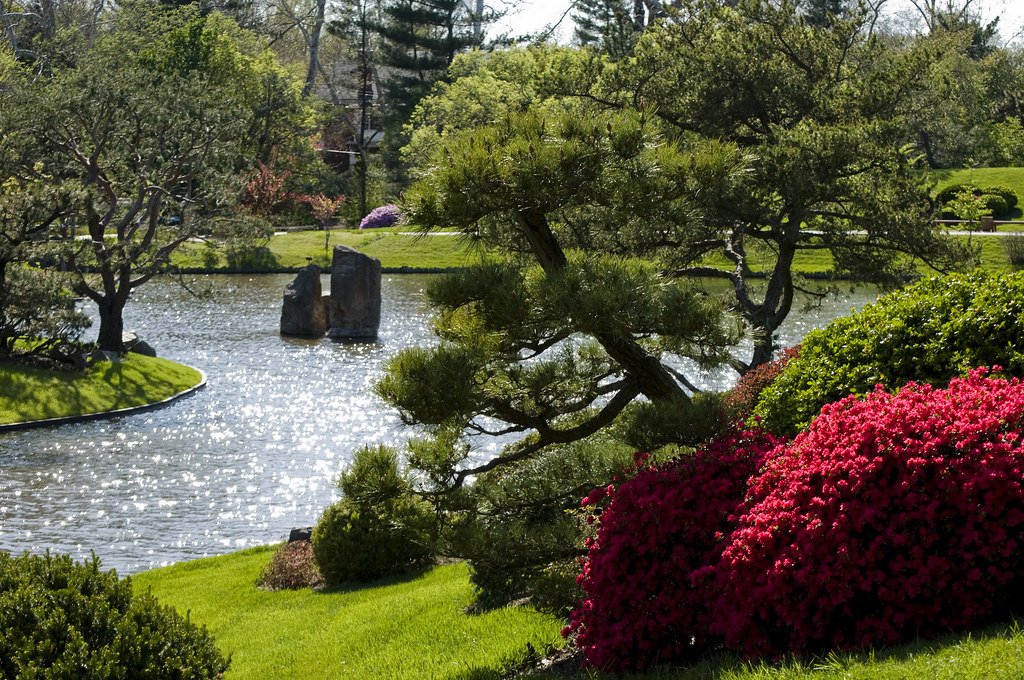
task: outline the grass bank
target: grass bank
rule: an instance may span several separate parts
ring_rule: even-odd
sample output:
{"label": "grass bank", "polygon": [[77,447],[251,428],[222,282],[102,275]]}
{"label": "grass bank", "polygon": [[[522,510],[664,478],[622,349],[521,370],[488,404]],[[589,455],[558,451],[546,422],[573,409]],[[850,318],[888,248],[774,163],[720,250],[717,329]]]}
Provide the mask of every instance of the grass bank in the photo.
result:
{"label": "grass bank", "polygon": [[[539,651],[559,642],[559,621],[524,608],[505,609],[477,616],[465,615],[462,610],[473,598],[464,565],[443,566],[405,579],[389,579],[363,588],[326,591],[261,591],[254,586],[274,547],[265,547],[153,570],[132,577],[136,590],[149,590],[165,604],[169,604],[210,629],[222,651],[233,656],[226,680],[275,677],[308,680],[348,677],[367,679],[439,678],[465,680],[499,679],[503,669],[519,666],[528,656],[528,645]],[[816,659],[749,663],[728,655],[717,656],[688,669],[621,676],[627,680],[889,680],[923,678],[934,680],[1018,679],[1024,676],[1024,634],[1014,621],[971,632],[860,653],[835,653]],[[586,670],[572,673],[563,668],[556,673],[535,670],[531,679],[589,680],[612,677]]]}
{"label": "grass bank", "polygon": [[472,602],[472,590],[465,565],[442,566],[404,579],[388,579],[365,587],[314,592],[310,590],[266,592],[255,585],[275,548],[266,547],[154,569],[131,577],[137,590],[150,592],[213,632],[220,650],[232,657],[226,680],[285,678],[311,680],[350,677],[362,680],[440,679],[479,680],[498,678],[503,667],[518,665],[528,656],[528,644],[539,651],[560,642],[561,621],[526,608],[503,609],[479,615],[467,615],[462,610]]}
{"label": "grass bank", "polygon": [[0,363],[0,424],[6,424],[52,418],[77,416],[146,405],[162,401],[199,384],[202,379],[201,372],[165,359],[130,354],[119,362],[97,362],[83,373],[60,372],[34,368],[14,364]]}
{"label": "grass bank", "polygon": [[[277,270],[298,269],[312,263],[324,268],[330,266],[334,246],[343,244],[379,260],[384,270],[397,270],[402,268],[435,270],[463,267],[479,261],[481,250],[464,237],[452,234],[437,234],[422,236],[403,232],[399,229],[368,230],[304,231],[276,234],[264,249],[253,253],[252,266],[258,269]],[[212,248],[204,243],[191,242],[176,250],[171,260],[176,266],[187,269],[230,269],[224,247]]]}

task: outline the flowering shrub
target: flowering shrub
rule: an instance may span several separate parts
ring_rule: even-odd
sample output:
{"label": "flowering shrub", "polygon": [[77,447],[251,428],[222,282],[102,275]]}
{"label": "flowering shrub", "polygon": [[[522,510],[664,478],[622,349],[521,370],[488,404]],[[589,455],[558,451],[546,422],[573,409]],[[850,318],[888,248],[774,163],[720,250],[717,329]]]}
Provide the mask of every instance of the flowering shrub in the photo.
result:
{"label": "flowering shrub", "polygon": [[393,204],[389,204],[377,208],[373,210],[362,219],[359,226],[360,229],[381,228],[393,226],[403,221],[405,217],[403,212],[399,206]]}
{"label": "flowering shrub", "polygon": [[579,579],[586,596],[573,613],[564,634],[578,633],[576,644],[583,649],[589,664],[616,671],[640,669],[655,661],[663,663],[683,663],[715,641],[708,634],[714,616],[709,577],[731,527],[731,516],[742,502],[748,479],[762,466],[766,456],[781,442],[765,431],[730,433],[691,455],[683,456],[663,465],[641,469],[635,477],[616,487],[597,489],[583,501],[584,505],[607,505],[600,515],[596,540],[588,540],[589,552]]}
{"label": "flowering shrub", "polygon": [[942,389],[910,384],[894,395],[878,389],[861,401],[851,397],[826,407],[806,432],[770,459],[764,471],[753,479],[737,527],[715,570],[722,593],[711,630],[724,635],[727,646],[750,655],[893,643],[917,635],[970,626],[992,615],[995,607],[1018,604],[1024,523],[1024,445],[1022,441],[1024,386],[1017,380],[991,379],[980,369]]}
{"label": "flowering shrub", "polygon": [[824,328],[809,332],[802,342],[799,357],[789,361],[776,380],[764,389],[754,413],[763,417],[763,424],[774,432],[791,434],[805,427],[824,405],[853,394],[866,394],[880,383],[894,390],[912,380],[943,388],[951,378],[965,375],[973,367],[999,365],[1008,376],[1024,377],[1024,294],[1024,272],[1011,274],[978,272],[930,278],[886,296],[856,314],[837,319]]}
{"label": "flowering shrub", "polygon": [[323,584],[323,578],[315,562],[310,540],[288,542],[276,551],[261,575],[259,583],[260,587],[269,590],[294,590],[306,588],[315,588]]}
{"label": "flowering shrub", "polygon": [[773,360],[757,367],[742,376],[735,387],[727,393],[723,405],[728,422],[745,421],[752,415],[762,392],[773,383],[789,362],[799,356],[800,345],[796,345],[780,351]]}

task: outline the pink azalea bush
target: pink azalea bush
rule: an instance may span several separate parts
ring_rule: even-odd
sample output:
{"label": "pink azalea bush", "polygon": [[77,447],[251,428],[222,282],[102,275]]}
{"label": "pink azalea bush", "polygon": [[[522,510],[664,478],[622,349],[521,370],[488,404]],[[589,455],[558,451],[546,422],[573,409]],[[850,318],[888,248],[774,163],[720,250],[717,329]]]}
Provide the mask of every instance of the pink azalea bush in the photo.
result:
{"label": "pink azalea bush", "polygon": [[583,502],[604,504],[580,579],[585,595],[563,633],[575,635],[590,664],[616,671],[639,669],[656,663],[679,664],[716,643],[750,657],[897,643],[918,636],[975,626],[1021,604],[1024,582],[1024,386],[1019,379],[997,379],[980,368],[940,389],[911,383],[894,395],[879,388],[861,400],[851,397],[825,407],[807,430],[788,443],[762,431],[729,436],[672,463],[639,470],[634,479],[591,495]]}
{"label": "pink azalea bush", "polygon": [[973,626],[1018,597],[1024,525],[1024,447],[1022,441],[1024,387],[1019,380],[990,379],[979,368],[964,379],[954,379],[945,390],[910,383],[895,395],[878,389],[861,401],[851,397],[825,407],[806,432],[770,458],[765,470],[753,480],[736,529],[715,570],[721,594],[712,630],[723,635],[729,648],[754,655],[893,644],[913,637]]}
{"label": "pink azalea bush", "polygon": [[713,618],[711,580],[702,569],[715,564],[731,527],[730,516],[743,501],[747,479],[761,467],[766,456],[780,441],[765,431],[732,433],[696,452],[660,466],[640,468],[636,476],[616,488],[597,489],[582,502],[596,514],[601,505],[596,540],[588,540],[590,551],[578,580],[587,596],[573,613],[564,634],[577,633],[576,644],[583,649],[589,664],[613,671],[637,670],[653,663],[682,663],[714,642],[708,633]]}

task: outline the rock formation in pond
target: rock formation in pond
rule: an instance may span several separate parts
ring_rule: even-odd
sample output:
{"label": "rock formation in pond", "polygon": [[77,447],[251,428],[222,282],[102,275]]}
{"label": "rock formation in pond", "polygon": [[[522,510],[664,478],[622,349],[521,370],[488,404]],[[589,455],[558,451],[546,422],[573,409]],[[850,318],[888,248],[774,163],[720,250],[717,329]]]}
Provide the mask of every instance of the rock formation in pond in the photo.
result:
{"label": "rock formation in pond", "polygon": [[349,247],[339,245],[334,247],[332,263],[330,295],[323,301],[328,317],[328,335],[333,338],[376,338],[380,321],[381,295],[381,265],[379,260],[365,255]]}
{"label": "rock formation in pond", "polygon": [[301,269],[295,280],[285,288],[279,332],[283,335],[313,337],[322,337],[327,331],[327,320],[323,300],[319,266],[309,265]]}

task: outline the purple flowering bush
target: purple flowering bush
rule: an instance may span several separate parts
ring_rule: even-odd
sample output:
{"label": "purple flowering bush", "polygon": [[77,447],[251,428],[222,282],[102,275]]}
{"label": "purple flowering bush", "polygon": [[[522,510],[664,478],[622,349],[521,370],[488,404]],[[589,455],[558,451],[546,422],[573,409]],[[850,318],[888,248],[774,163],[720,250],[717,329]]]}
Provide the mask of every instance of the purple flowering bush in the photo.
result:
{"label": "purple flowering bush", "polygon": [[390,227],[400,223],[405,220],[405,215],[399,206],[393,204],[389,204],[377,208],[373,210],[363,218],[359,225],[359,229],[368,229]]}

